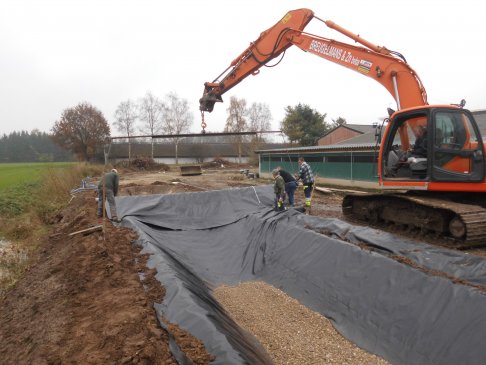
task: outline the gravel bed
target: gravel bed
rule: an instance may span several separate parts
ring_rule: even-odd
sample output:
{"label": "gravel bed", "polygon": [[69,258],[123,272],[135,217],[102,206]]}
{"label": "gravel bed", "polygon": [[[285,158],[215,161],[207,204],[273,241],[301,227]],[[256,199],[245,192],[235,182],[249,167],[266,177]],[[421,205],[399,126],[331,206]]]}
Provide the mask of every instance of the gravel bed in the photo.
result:
{"label": "gravel bed", "polygon": [[246,282],[235,287],[223,286],[216,288],[214,292],[216,298],[225,308],[239,325],[253,334],[264,347],[277,365],[289,364],[296,365],[324,364],[355,365],[371,365],[390,364],[378,356],[368,353],[340,335],[334,328],[328,319],[304,306],[281,291],[263,282]]}

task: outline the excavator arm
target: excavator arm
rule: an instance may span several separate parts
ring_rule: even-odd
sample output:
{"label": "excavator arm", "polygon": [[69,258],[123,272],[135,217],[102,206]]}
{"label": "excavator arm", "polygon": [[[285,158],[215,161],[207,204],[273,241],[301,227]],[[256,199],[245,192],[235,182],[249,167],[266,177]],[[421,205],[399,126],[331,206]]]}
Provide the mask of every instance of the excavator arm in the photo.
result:
{"label": "excavator arm", "polygon": [[206,82],[204,85],[204,92],[200,102],[200,110],[210,112],[213,110],[215,102],[222,102],[222,95],[250,75],[256,75],[261,67],[271,60],[276,58],[292,45],[285,37],[286,33],[295,29],[304,29],[306,25],[310,22],[314,15],[312,11],[308,9],[300,9],[287,13],[276,25],[261,33],[258,39],[250,44],[250,46],[231,62],[230,66],[212,82]]}
{"label": "excavator arm", "polygon": [[305,27],[314,18],[322,21],[309,9],[298,9],[289,12],[275,25],[262,33],[256,41],[252,42],[248,48],[232,61],[229,67],[212,82],[205,82],[203,95],[200,101],[200,111],[212,112],[215,102],[222,102],[222,95],[250,75],[257,75],[260,68],[279,56],[293,44],[301,49],[372,78],[384,86],[396,100],[397,108],[401,109],[415,106],[428,105],[426,92],[418,76],[400,55],[385,48],[377,46],[352,33],[330,21],[323,21],[327,26],[343,34],[363,46],[356,46],[304,32]]}

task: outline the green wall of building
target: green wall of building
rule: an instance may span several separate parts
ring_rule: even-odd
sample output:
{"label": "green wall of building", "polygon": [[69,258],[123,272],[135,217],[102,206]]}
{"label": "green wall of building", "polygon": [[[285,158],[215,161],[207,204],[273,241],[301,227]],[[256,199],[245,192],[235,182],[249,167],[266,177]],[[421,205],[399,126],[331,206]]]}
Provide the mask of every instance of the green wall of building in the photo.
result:
{"label": "green wall of building", "polygon": [[374,182],[378,181],[377,174],[377,158],[375,152],[321,152],[313,154],[293,153],[280,154],[278,153],[260,153],[260,173],[264,174],[269,173],[278,166],[292,173],[296,173],[299,168],[297,161],[298,157],[302,155],[311,167],[315,175],[322,177],[333,179],[368,181]]}

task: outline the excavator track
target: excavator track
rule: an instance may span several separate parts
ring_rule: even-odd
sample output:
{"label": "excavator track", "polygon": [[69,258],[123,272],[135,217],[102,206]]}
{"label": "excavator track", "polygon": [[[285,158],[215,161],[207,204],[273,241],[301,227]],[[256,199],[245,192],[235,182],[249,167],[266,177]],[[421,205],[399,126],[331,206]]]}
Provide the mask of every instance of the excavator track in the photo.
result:
{"label": "excavator track", "polygon": [[455,202],[437,198],[433,198],[403,194],[370,194],[368,195],[348,195],[344,197],[342,205],[343,213],[346,217],[373,225],[379,225],[380,223],[400,225],[410,229],[418,229],[424,232],[433,232],[452,239],[444,241],[446,245],[458,248],[486,245],[486,209],[480,206]]}

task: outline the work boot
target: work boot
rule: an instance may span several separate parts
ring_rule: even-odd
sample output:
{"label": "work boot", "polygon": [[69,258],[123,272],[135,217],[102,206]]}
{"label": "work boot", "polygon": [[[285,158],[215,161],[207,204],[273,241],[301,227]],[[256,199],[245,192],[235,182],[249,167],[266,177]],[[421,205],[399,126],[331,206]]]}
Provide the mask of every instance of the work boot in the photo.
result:
{"label": "work boot", "polygon": [[120,223],[122,221],[116,216],[115,216],[111,218],[111,221],[116,223]]}

